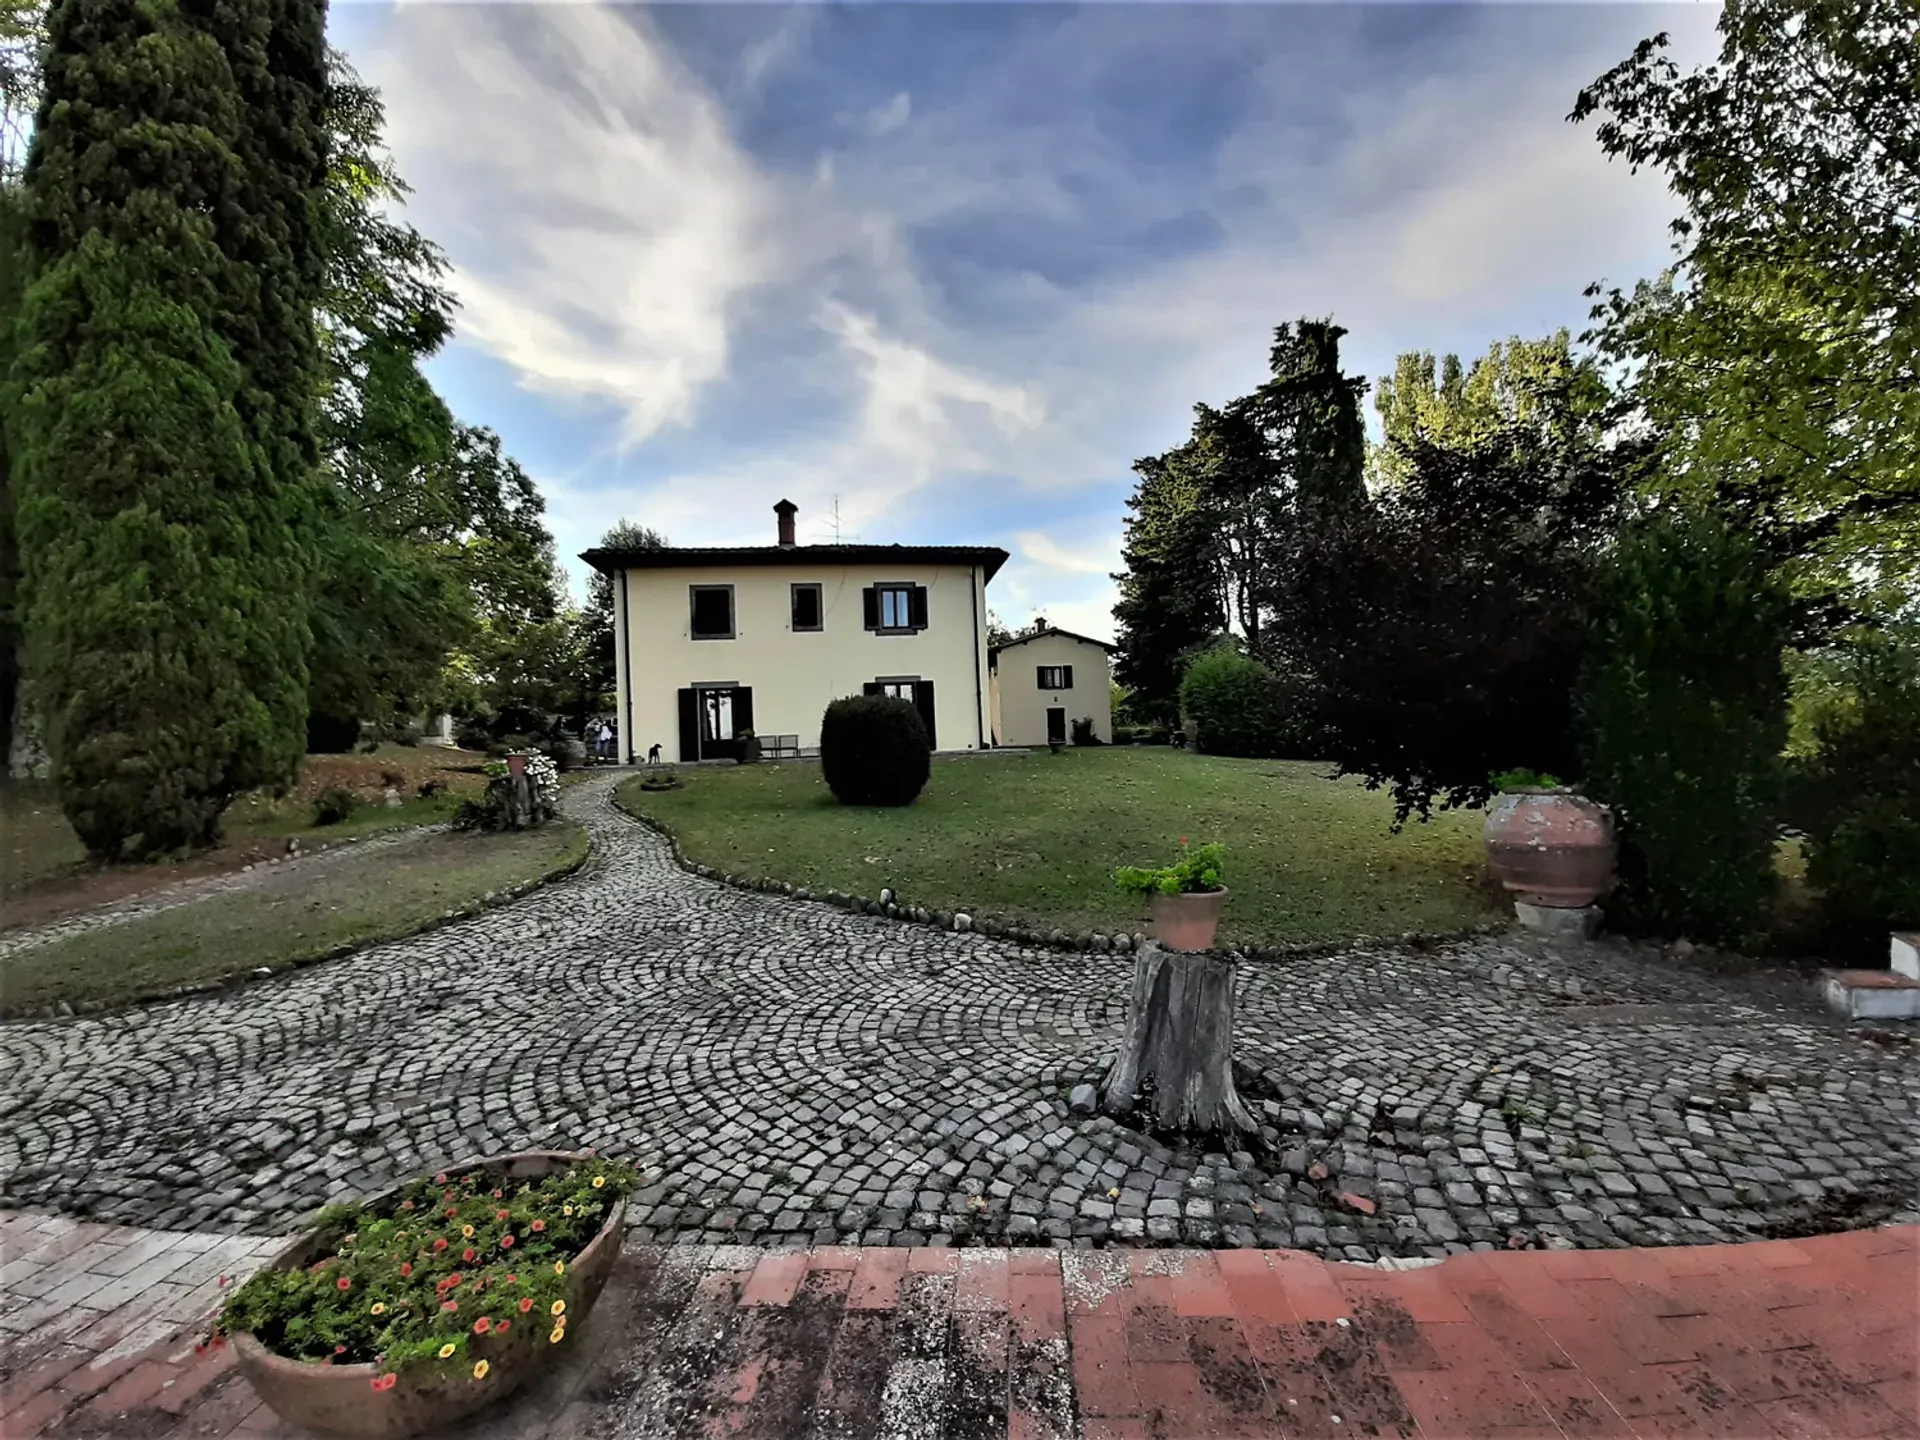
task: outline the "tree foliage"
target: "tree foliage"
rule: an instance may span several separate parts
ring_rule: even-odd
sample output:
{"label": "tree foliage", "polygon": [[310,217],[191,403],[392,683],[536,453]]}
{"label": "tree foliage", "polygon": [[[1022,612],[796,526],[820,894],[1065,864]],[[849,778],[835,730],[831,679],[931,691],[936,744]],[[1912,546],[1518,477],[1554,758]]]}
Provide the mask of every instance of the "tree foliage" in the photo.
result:
{"label": "tree foliage", "polygon": [[[87,0],[52,12],[41,106],[26,171],[28,283],[10,389],[23,642],[65,810],[84,843],[99,855],[145,854],[213,839],[225,803],[238,790],[285,780],[304,746],[307,561],[295,529],[312,509],[305,409],[312,402],[311,251],[302,222],[318,105],[306,59],[320,32],[306,9],[244,6],[203,15],[123,0]],[[298,393],[269,393],[268,384],[299,385]]]}
{"label": "tree foliage", "polygon": [[1217,578],[1215,542],[1201,508],[1200,480],[1182,451],[1136,460],[1137,488],[1129,500],[1122,555],[1125,570],[1114,577],[1120,595],[1114,609],[1117,648],[1115,677],[1129,688],[1136,718],[1169,726],[1178,724],[1178,692],[1187,656],[1224,630],[1226,618]]}
{"label": "tree foliage", "polygon": [[1218,644],[1197,655],[1188,666],[1180,688],[1181,711],[1193,746],[1202,753],[1255,758],[1296,758],[1302,754],[1307,718],[1303,695],[1273,674],[1264,663],[1229,643]]}
{"label": "tree foliage", "polygon": [[1833,688],[1846,698],[1819,711],[1810,721],[1809,753],[1796,765],[1794,821],[1805,833],[1809,880],[1820,894],[1834,939],[1848,949],[1879,950],[1888,931],[1920,926],[1920,633],[1903,627],[1878,629],[1833,654]]}
{"label": "tree foliage", "polygon": [[1405,449],[1419,438],[1445,448],[1473,447],[1501,432],[1537,433],[1562,443],[1599,443],[1612,397],[1594,356],[1574,356],[1567,329],[1536,341],[1515,337],[1496,343],[1466,370],[1457,355],[1447,353],[1438,364],[1428,351],[1400,354],[1393,374],[1375,384],[1375,405],[1382,424],[1383,441],[1367,452],[1369,485],[1376,490],[1402,482],[1406,475]]}
{"label": "tree foliage", "polygon": [[1467,446],[1444,446],[1418,436],[1404,451],[1407,479],[1294,548],[1273,587],[1267,656],[1280,672],[1301,677],[1311,698],[1318,751],[1347,773],[1392,790],[1397,824],[1434,806],[1482,805],[1491,793],[1490,775],[1519,766],[1565,775],[1575,771],[1572,690],[1584,650],[1595,568],[1625,491],[1650,452],[1645,445],[1602,451],[1561,444],[1536,431],[1514,427]]}
{"label": "tree foliage", "polygon": [[330,160],[321,220],[327,257],[325,289],[317,316],[324,367],[320,412],[321,446],[329,482],[323,503],[315,600],[312,708],[337,728],[425,708],[436,701],[449,655],[475,631],[472,605],[450,560],[469,521],[453,417],[419,368],[451,335],[453,300],[441,282],[446,263],[439,249],[393,215],[409,193],[384,148],[382,101],[338,52],[331,53],[327,96]]}
{"label": "tree foliage", "polygon": [[[581,613],[579,643],[583,659],[583,678],[590,708],[600,708],[606,696],[617,690],[617,662],[614,615],[615,593],[613,577],[596,570],[588,574],[586,603]],[[640,550],[669,548],[666,537],[651,529],[623,518],[602,535],[599,548],[611,550]]]}
{"label": "tree foliage", "polygon": [[1910,0],[1730,0],[1721,13],[1719,60],[1685,75],[1664,55],[1666,35],[1655,35],[1579,95],[1571,120],[1602,116],[1595,132],[1609,155],[1662,171],[1682,203],[1671,270],[1626,294],[1610,289],[1595,306],[1593,335],[1608,356],[1634,370],[1630,404],[1674,438],[1663,486],[1695,497],[1736,485],[1811,526],[1802,558],[1816,558],[1827,582],[1876,581],[1895,571],[1913,575],[1920,535],[1920,55]]}
{"label": "tree foliage", "polygon": [[1580,699],[1588,792],[1614,809],[1621,842],[1619,912],[1641,924],[1716,941],[1746,943],[1758,940],[1774,885],[1773,852],[1780,819],[1781,759],[1787,738],[1787,682],[1781,656],[1801,633],[1797,607],[1774,573],[1772,559],[1746,519],[1719,506],[1665,506],[1637,520],[1615,545],[1604,575],[1589,668]]}
{"label": "tree foliage", "polygon": [[1338,343],[1345,331],[1326,320],[1302,320],[1277,327],[1269,356],[1270,378],[1256,391],[1217,408],[1200,403],[1190,436],[1181,446],[1136,462],[1137,489],[1130,501],[1116,616],[1117,677],[1132,690],[1137,715],[1167,725],[1177,724],[1179,686],[1187,662],[1231,626],[1255,649],[1261,645],[1268,590],[1298,534],[1364,504],[1365,437],[1358,404],[1366,381],[1340,373]]}

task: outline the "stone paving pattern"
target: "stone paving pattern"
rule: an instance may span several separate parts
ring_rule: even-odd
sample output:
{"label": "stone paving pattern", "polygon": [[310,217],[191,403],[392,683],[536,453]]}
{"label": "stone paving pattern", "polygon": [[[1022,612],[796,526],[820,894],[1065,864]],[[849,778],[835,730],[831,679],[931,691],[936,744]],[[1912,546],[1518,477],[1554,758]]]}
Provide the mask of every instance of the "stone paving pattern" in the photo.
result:
{"label": "stone paving pattern", "polygon": [[643,1242],[1266,1246],[1359,1260],[1510,1246],[1581,1247],[1710,1242],[1914,1217],[1920,1046],[1898,1035],[1875,1045],[1826,1016],[1805,986],[1716,980],[1620,947],[1485,940],[1420,947],[1380,946],[1245,967],[1238,1041],[1253,1102],[1268,1126],[1256,1153],[1196,1154],[1067,1109],[1072,1086],[1098,1078],[1125,1014],[1131,957],[1029,948],[724,886],[680,871],[662,840],[613,809],[610,775],[568,789],[562,808],[592,830],[596,852],[580,873],[484,916],[241,989],[98,1018],[0,1025],[0,1200],[155,1228],[283,1232],[321,1204],[477,1154],[531,1147],[591,1148],[637,1159],[649,1178],[630,1206]]}
{"label": "stone paving pattern", "polygon": [[[1251,1437],[1920,1436],[1920,1230],[1908,1226],[1789,1242],[1634,1250],[1472,1254],[1397,1273],[1280,1251],[819,1248],[805,1251],[629,1244],[594,1312],[574,1329],[553,1367],[508,1403],[457,1428],[466,1440],[1222,1440]],[[192,1326],[141,1347],[142,1331],[114,1315],[54,1338],[15,1326],[0,1343],[0,1434],[11,1440],[296,1440],[234,1368],[230,1348],[197,1352]],[[140,1284],[158,1288],[194,1265],[183,1242],[212,1239],[138,1232],[70,1251],[38,1269],[54,1269],[98,1251],[134,1310]],[[18,1216],[0,1227],[0,1253],[18,1273],[35,1274],[38,1251],[74,1244],[72,1228],[34,1245],[36,1219]]]}

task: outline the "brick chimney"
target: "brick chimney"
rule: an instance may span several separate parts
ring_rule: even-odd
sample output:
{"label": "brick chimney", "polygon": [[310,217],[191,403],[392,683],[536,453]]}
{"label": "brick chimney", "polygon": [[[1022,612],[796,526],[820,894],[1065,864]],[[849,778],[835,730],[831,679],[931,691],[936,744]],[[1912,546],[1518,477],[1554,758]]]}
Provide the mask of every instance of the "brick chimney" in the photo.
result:
{"label": "brick chimney", "polygon": [[790,548],[795,547],[795,518],[797,507],[791,501],[783,499],[774,506],[778,521],[778,543],[781,547]]}

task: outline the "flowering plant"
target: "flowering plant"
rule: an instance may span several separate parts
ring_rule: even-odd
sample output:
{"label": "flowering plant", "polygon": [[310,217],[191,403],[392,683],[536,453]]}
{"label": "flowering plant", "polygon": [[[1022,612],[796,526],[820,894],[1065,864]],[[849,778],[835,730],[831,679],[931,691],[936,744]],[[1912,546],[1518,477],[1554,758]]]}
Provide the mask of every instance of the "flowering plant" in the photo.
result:
{"label": "flowering plant", "polygon": [[1214,841],[1189,849],[1187,837],[1181,837],[1181,857],[1173,864],[1164,868],[1121,867],[1115,871],[1115,881],[1124,892],[1144,894],[1158,893],[1171,894],[1212,892],[1222,889],[1224,846]]}
{"label": "flowering plant", "polygon": [[378,1365],[374,1388],[390,1389],[400,1368],[416,1364],[453,1364],[483,1380],[510,1333],[521,1327],[556,1345],[566,1336],[571,1264],[601,1230],[612,1206],[639,1184],[632,1166],[591,1159],[535,1182],[516,1183],[485,1170],[419,1180],[372,1206],[334,1205],[316,1219],[325,1256],[302,1269],[261,1270],[229,1296],[215,1331],[251,1333],[264,1348],[288,1358],[325,1363]]}
{"label": "flowering plant", "polygon": [[558,768],[549,756],[542,754],[532,754],[527,757],[526,771],[533,784],[537,802],[545,813],[551,815],[557,806],[560,787]]}

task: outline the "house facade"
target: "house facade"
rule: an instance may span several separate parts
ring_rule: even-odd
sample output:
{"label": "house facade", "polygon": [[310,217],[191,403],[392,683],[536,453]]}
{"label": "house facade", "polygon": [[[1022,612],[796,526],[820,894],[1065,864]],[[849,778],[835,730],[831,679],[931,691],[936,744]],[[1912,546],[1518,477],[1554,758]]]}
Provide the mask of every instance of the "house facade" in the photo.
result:
{"label": "house facade", "polygon": [[1111,658],[1115,646],[1057,629],[1049,629],[990,648],[989,696],[994,743],[1005,746],[1035,746],[1070,740],[1073,721],[1091,718],[1094,736],[1102,743],[1112,743]]}
{"label": "house facade", "polygon": [[617,754],[624,763],[645,759],[655,743],[666,760],[694,761],[735,757],[742,731],[761,737],[793,736],[803,753],[817,749],[823,710],[835,698],[866,693],[895,694],[917,705],[938,751],[978,750],[990,746],[986,586],[1008,557],[1004,549],[960,546],[798,545],[794,540],[795,506],[784,500],[776,506],[778,543],[769,546],[584,552],[582,559],[611,578],[614,598]]}

